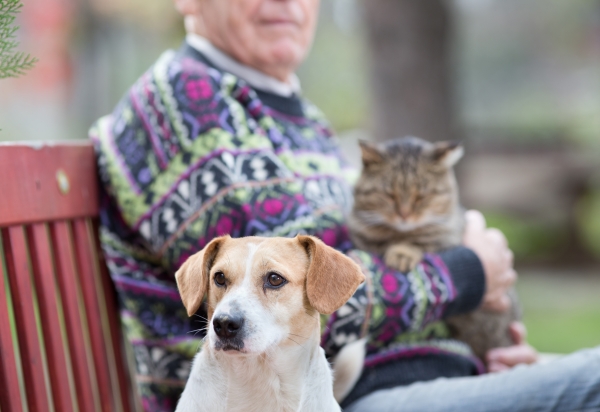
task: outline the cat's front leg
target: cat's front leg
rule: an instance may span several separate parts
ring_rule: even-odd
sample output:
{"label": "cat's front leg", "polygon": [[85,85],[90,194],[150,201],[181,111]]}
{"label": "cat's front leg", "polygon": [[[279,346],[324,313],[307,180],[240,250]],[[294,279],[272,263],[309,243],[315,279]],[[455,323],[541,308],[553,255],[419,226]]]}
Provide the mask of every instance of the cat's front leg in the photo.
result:
{"label": "cat's front leg", "polygon": [[388,247],[384,255],[384,258],[386,265],[397,269],[403,272],[407,272],[413,269],[422,260],[424,253],[423,249],[408,243],[397,243],[399,244],[394,244]]}

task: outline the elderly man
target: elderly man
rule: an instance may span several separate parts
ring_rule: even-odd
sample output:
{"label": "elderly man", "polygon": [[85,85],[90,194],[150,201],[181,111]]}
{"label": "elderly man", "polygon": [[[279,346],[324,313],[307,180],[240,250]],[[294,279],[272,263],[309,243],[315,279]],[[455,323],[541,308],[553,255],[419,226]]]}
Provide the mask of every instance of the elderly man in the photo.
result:
{"label": "elderly man", "polygon": [[[600,350],[584,352],[546,366],[517,367],[505,373],[476,376],[485,369],[462,343],[448,340],[443,320],[446,316],[468,312],[482,304],[493,310],[507,310],[506,291],[515,280],[511,253],[501,232],[486,228],[484,219],[476,212],[470,212],[464,246],[428,256],[408,275],[385,268],[380,258],[355,249],[349,239],[344,221],[351,202],[351,170],[341,157],[329,125],[318,109],[300,97],[300,84],[294,73],[310,48],[317,18],[318,0],[174,0],[178,9],[185,17],[187,39],[178,51],[166,51],[129,91],[112,114],[97,121],[90,134],[95,143],[102,186],[101,237],[111,276],[119,293],[123,324],[135,355],[137,380],[145,411],[173,411],[188,374],[192,356],[198,349],[207,324],[202,310],[190,321],[179,299],[173,275],[180,264],[218,235],[294,236],[299,233],[315,235],[360,263],[368,279],[347,304],[326,321],[322,344],[331,358],[346,344],[368,334],[369,342],[364,372],[344,403],[350,411],[557,410],[585,409],[600,405]],[[488,371],[499,371],[535,361],[536,354],[524,341],[524,328],[514,325],[515,346],[492,351],[488,357]],[[410,345],[403,333],[410,332]]]}

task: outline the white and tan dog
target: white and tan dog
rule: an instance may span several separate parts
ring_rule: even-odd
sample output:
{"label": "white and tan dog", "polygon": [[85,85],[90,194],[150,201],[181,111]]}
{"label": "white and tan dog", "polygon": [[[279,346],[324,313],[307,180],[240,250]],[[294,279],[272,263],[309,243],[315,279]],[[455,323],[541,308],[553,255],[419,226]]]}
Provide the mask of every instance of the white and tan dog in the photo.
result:
{"label": "white and tan dog", "polygon": [[333,395],[332,373],[321,346],[319,313],[330,314],[339,308],[350,298],[364,278],[359,266],[350,259],[313,237],[300,235],[295,238],[263,238],[251,237],[236,239],[227,236],[213,240],[200,252],[189,258],[176,274],[178,287],[189,317],[196,313],[207,293],[208,315],[208,331],[202,350],[195,357],[190,376],[177,407],[176,412],[214,412],[253,411],[282,412],[301,411],[306,412],[341,411]]}

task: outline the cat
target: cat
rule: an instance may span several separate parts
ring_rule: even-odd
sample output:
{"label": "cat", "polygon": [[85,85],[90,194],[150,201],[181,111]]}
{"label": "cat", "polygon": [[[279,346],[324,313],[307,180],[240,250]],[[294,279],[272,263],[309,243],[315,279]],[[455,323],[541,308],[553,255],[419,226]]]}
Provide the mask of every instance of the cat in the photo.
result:
{"label": "cat", "polygon": [[[465,224],[465,211],[459,201],[458,187],[452,167],[463,157],[463,148],[458,143],[450,142],[431,143],[416,137],[405,137],[378,144],[361,141],[363,171],[354,188],[354,204],[348,223],[351,238],[357,248],[382,256],[387,265],[406,273],[421,261],[425,253],[435,252],[461,245]],[[475,355],[483,361],[488,350],[497,347],[505,347],[514,344],[509,332],[509,324],[521,318],[515,293],[513,289],[509,294],[512,302],[511,309],[503,314],[479,309],[471,313],[449,317],[446,321],[452,338],[463,341],[469,345]]]}

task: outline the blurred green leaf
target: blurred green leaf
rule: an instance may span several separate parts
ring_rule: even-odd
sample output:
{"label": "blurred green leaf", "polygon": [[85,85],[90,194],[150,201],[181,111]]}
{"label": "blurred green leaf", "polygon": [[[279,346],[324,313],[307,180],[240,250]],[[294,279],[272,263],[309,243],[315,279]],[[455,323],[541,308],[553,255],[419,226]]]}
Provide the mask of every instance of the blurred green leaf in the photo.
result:
{"label": "blurred green leaf", "polygon": [[589,250],[599,257],[600,257],[600,190],[591,193],[582,201],[577,210],[577,215],[581,232],[585,243]]}
{"label": "blurred green leaf", "polygon": [[559,249],[564,244],[566,237],[566,231],[565,227],[557,223],[550,223],[546,221],[537,221],[530,219],[521,218],[502,213],[492,212],[484,212],[489,227],[494,227],[499,229],[504,233],[508,240],[509,244],[517,259],[531,258],[549,256]]}
{"label": "blurred green leaf", "polygon": [[18,77],[33,67],[37,59],[25,53],[15,51],[18,45],[16,38],[16,32],[19,27],[13,26],[16,16],[19,12],[22,5],[20,0],[0,0],[0,79],[11,77]]}

